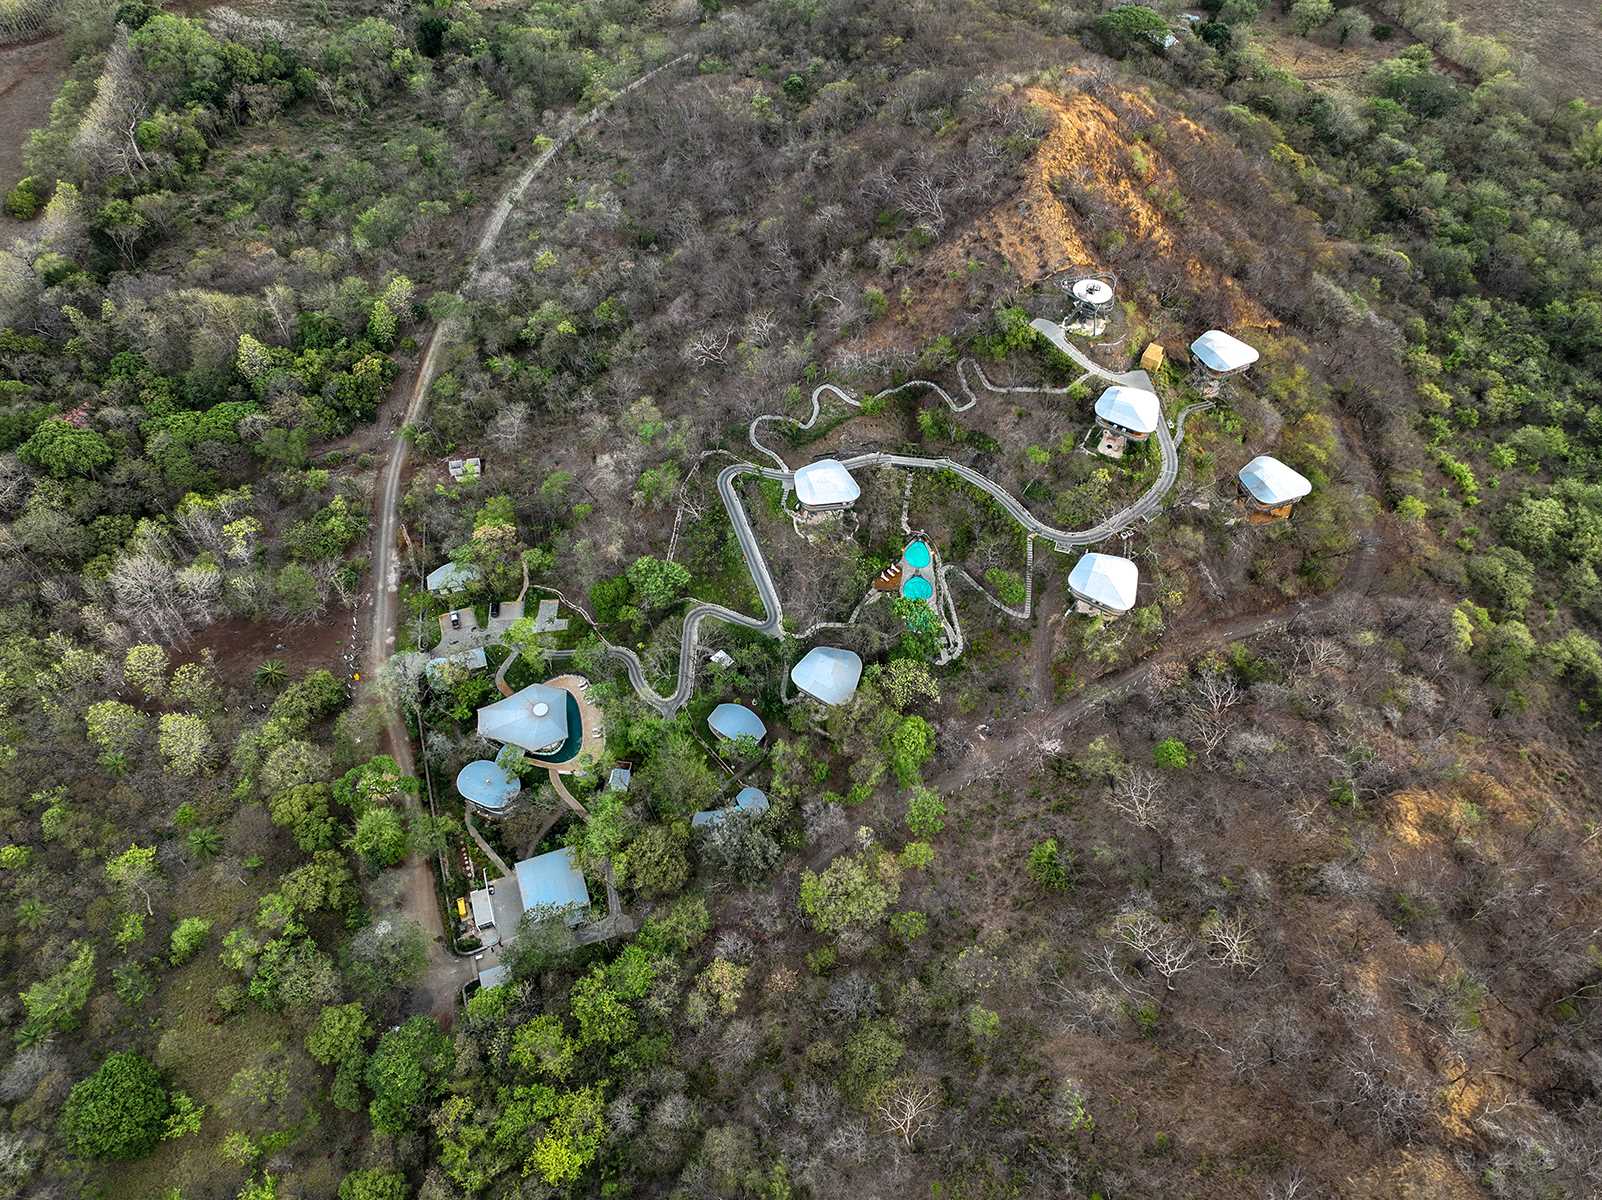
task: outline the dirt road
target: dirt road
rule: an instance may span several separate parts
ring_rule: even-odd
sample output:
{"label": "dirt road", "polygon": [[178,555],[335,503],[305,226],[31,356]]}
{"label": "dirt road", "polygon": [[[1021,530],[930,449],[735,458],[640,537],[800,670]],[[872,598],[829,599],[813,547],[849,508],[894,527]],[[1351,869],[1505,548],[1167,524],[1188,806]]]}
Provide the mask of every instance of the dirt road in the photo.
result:
{"label": "dirt road", "polygon": [[[417,370],[408,377],[410,389],[402,418],[391,444],[372,512],[372,589],[368,612],[363,701],[384,705],[386,714],[385,738],[388,750],[405,774],[415,775],[412,741],[400,711],[371,687],[395,649],[400,563],[396,550],[400,495],[411,450],[404,428],[419,423],[426,410],[429,390],[438,372],[440,356],[461,334],[460,320],[448,317],[429,332]],[[419,991],[425,1008],[444,1022],[453,1018],[456,993],[477,972],[473,960],[457,957],[449,946],[438,901],[435,870],[426,859],[415,855],[402,866],[406,882],[404,911],[424,929],[430,940],[428,970]],[[509,186],[486,217],[463,283],[463,293],[473,289],[508,219],[535,178],[573,138],[599,121],[613,103],[637,89],[662,72],[689,58],[683,54],[638,79],[584,117],[568,121],[561,132]],[[410,807],[420,813],[421,800],[413,796]]]}
{"label": "dirt road", "polygon": [[1037,712],[996,728],[998,733],[964,751],[960,760],[934,778],[930,785],[942,792],[957,792],[977,782],[997,777],[1038,752],[1042,744],[1061,740],[1070,728],[1099,709],[1138,690],[1160,663],[1193,659],[1204,650],[1282,630],[1324,614],[1345,601],[1368,594],[1377,576],[1383,540],[1376,531],[1363,534],[1339,586],[1322,599],[1299,602],[1284,609],[1220,622],[1175,638],[1167,648],[1136,664],[1096,681],[1068,700],[1044,712]]}

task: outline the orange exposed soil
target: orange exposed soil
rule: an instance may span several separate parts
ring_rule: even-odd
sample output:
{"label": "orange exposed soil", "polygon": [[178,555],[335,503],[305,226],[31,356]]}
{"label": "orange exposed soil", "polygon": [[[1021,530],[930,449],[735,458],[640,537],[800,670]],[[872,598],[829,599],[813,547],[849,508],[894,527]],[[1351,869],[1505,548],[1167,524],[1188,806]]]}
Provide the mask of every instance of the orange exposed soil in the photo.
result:
{"label": "orange exposed soil", "polygon": [[[1190,204],[1155,140],[1136,139],[1120,114],[1102,100],[1084,91],[1064,97],[1043,86],[1027,87],[1023,96],[1049,118],[1050,125],[1014,192],[947,239],[923,260],[907,283],[918,299],[907,309],[873,325],[847,349],[860,352],[892,348],[911,349],[954,326],[964,302],[963,279],[971,262],[1000,262],[1025,288],[1070,268],[1097,270],[1102,260],[1095,247],[1097,234],[1115,231],[1128,240],[1148,243],[1153,253],[1168,254],[1177,251],[1173,221],[1163,206],[1175,199]],[[1234,299],[1238,326],[1268,328],[1279,324],[1227,278],[1219,280],[1214,270],[1186,254],[1185,267],[1192,279],[1209,281]],[[1167,138],[1206,139],[1209,132],[1180,114],[1160,110],[1142,95],[1126,91],[1119,98],[1123,104],[1158,123]],[[1077,190],[1117,215],[1111,230],[1098,230],[1060,197]]]}

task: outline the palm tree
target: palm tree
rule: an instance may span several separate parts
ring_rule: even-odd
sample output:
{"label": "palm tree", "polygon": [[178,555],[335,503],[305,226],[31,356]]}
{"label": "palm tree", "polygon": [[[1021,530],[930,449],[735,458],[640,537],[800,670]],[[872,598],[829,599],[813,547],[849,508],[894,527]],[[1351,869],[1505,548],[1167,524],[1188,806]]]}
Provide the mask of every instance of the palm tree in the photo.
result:
{"label": "palm tree", "polygon": [[109,775],[114,778],[120,778],[126,775],[129,769],[126,755],[120,752],[109,752],[101,756],[100,763]]}
{"label": "palm tree", "polygon": [[222,836],[214,826],[199,826],[190,830],[187,835],[187,842],[192,853],[199,859],[205,860],[218,855],[222,845]]}
{"label": "palm tree", "polygon": [[281,660],[269,659],[260,664],[254,673],[254,681],[256,685],[265,689],[276,690],[282,687],[287,681],[287,668]]}

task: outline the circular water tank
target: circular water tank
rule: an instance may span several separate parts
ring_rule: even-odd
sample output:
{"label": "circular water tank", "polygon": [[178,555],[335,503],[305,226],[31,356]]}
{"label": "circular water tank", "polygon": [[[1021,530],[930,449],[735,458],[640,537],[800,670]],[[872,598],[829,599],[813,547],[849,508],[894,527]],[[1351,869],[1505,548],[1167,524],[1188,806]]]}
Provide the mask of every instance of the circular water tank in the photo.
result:
{"label": "circular water tank", "polygon": [[1085,304],[1099,308],[1111,303],[1113,299],[1113,290],[1105,281],[1094,278],[1085,278],[1077,281],[1072,285],[1071,292],[1075,299]]}

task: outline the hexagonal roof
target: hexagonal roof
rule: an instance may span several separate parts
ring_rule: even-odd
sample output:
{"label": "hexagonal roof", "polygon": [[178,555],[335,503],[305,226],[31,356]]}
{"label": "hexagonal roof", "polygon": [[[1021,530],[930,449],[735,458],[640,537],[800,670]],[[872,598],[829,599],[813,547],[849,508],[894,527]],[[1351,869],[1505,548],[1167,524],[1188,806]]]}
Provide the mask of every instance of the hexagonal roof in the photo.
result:
{"label": "hexagonal roof", "polygon": [[823,506],[853,503],[860,495],[860,488],[846,467],[835,459],[821,459],[800,468],[794,474],[793,483],[798,498],[804,506]]}
{"label": "hexagonal roof", "polygon": [[1219,330],[1209,330],[1196,339],[1191,345],[1191,352],[1209,369],[1215,372],[1224,373],[1241,370],[1255,363],[1259,357],[1259,352],[1249,345],[1227,333]]}
{"label": "hexagonal roof", "polygon": [[1142,389],[1120,385],[1113,385],[1104,390],[1095,405],[1096,416],[1106,422],[1139,434],[1149,434],[1155,430],[1161,417],[1160,404],[1155,394]]}
{"label": "hexagonal roof", "polygon": [[1069,588],[1076,596],[1111,611],[1124,612],[1133,607],[1136,599],[1139,573],[1135,562],[1123,557],[1092,552],[1086,554],[1076,563],[1069,576]]}
{"label": "hexagonal roof", "polygon": [[1245,465],[1238,474],[1239,480],[1253,498],[1264,505],[1277,506],[1297,501],[1309,495],[1312,486],[1309,480],[1298,472],[1271,456],[1260,455]]}
{"label": "hexagonal roof", "polygon": [[862,673],[863,666],[861,658],[852,651],[834,647],[820,646],[812,649],[792,668],[791,679],[799,689],[830,705],[839,705],[850,699],[856,689]]}

